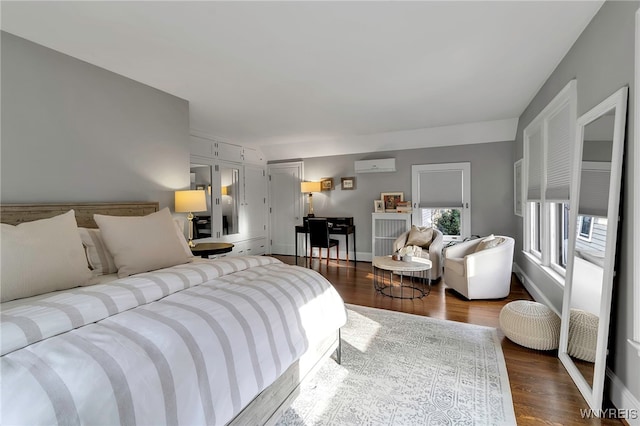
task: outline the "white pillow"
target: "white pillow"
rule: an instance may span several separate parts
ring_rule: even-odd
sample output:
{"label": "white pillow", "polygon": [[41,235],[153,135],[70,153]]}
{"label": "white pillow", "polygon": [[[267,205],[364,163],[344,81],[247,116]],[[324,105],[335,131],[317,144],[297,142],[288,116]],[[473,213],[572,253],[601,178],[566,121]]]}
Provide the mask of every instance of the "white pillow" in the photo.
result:
{"label": "white pillow", "polygon": [[184,227],[184,220],[180,218],[173,218],[174,221],[179,241],[180,241],[183,248],[188,257],[190,258],[194,257],[192,252],[188,245],[188,243],[183,231]]}
{"label": "white pillow", "polygon": [[141,217],[122,217],[118,216],[94,215],[94,219],[99,227],[105,244],[112,255],[118,270],[118,277],[124,277],[139,273],[168,267],[189,262],[189,258],[178,238],[175,225],[167,207],[157,212]]}
{"label": "white pillow", "polygon": [[492,234],[485,238],[476,246],[475,253],[492,248],[496,247],[501,244],[505,241],[504,239],[500,237],[496,237]]}
{"label": "white pillow", "polygon": [[74,210],[52,218],[23,223],[16,226],[0,224],[0,301],[2,302],[80,286],[88,282],[92,276],[87,264],[84,250],[78,230]]}
{"label": "white pillow", "polygon": [[118,269],[112,256],[108,250],[103,240],[99,229],[79,228],[81,239],[86,251],[87,259],[89,265],[95,275],[100,275],[116,273]]}
{"label": "white pillow", "polygon": [[428,248],[432,241],[433,237],[433,229],[430,227],[417,227],[416,225],[412,225],[406,241],[405,246],[413,245],[425,248]]}
{"label": "white pillow", "polygon": [[[87,260],[90,268],[92,269],[94,275],[104,275],[117,273],[118,269],[116,265],[113,257],[107,248],[102,237],[100,229],[79,228],[81,239],[86,251]],[[181,223],[179,219],[174,219],[178,238],[188,257],[194,257],[181,230]]]}

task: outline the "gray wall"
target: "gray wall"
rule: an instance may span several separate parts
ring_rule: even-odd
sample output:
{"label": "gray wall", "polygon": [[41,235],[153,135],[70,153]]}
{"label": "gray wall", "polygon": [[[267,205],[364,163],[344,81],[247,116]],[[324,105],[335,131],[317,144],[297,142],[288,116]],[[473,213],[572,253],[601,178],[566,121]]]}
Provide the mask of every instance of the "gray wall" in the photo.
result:
{"label": "gray wall", "polygon": [[[621,234],[617,279],[614,285],[614,305],[612,320],[613,343],[610,348],[609,367],[636,399],[640,399],[640,382],[638,378],[638,355],[626,341],[633,336],[633,236],[633,170],[640,165],[633,164],[634,152],[633,142],[635,130],[634,79],[634,63],[635,13],[640,5],[637,1],[630,2],[608,1],[603,6],[534,98],[519,119],[514,161],[523,157],[523,130],[535,117],[571,79],[577,78],[578,116],[582,115],[624,85],[629,85],[630,93],[627,121],[626,146],[624,156],[625,165],[623,177],[623,202],[621,210]],[[561,311],[563,289],[538,269],[521,253],[523,237],[522,218],[517,218],[517,235],[516,262],[535,283],[558,311]]]}
{"label": "gray wall", "polygon": [[[515,219],[513,213],[513,142],[498,142],[493,143],[393,151],[375,154],[358,154],[338,156],[320,157],[304,159],[304,179],[309,180],[318,180],[324,177],[333,177],[336,189],[313,195],[314,211],[317,216],[353,216],[357,229],[357,251],[365,253],[371,253],[371,216],[374,200],[380,199],[380,192],[404,192],[405,199],[411,199],[411,165],[462,162],[471,162],[471,234],[486,235],[491,233],[512,236],[515,231]],[[354,161],[375,158],[396,158],[396,172],[354,174]],[[356,190],[341,190],[340,177],[356,176]]]}
{"label": "gray wall", "polygon": [[142,201],[159,201],[162,206],[173,206],[173,190],[189,187],[189,107],[186,101],[103,69],[9,34],[1,32],[1,77],[2,99],[0,197],[1,203],[40,202]]}

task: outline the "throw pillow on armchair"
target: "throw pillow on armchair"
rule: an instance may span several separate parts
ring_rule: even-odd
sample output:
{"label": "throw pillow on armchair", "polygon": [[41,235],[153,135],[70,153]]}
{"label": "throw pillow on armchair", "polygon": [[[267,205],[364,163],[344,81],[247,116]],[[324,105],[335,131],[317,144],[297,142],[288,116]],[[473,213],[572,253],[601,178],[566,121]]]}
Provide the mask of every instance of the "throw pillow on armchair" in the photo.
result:
{"label": "throw pillow on armchair", "polygon": [[418,227],[413,224],[409,232],[405,246],[413,245],[425,248],[428,248],[431,243],[433,239],[433,229],[430,227]]}
{"label": "throw pillow on armchair", "polygon": [[403,248],[409,246],[416,246],[422,248],[416,256],[428,259],[432,262],[432,266],[428,273],[430,279],[433,284],[441,278],[442,272],[442,267],[441,256],[443,244],[443,234],[438,230],[434,228],[424,227],[420,227],[413,225],[410,230],[402,233],[393,243],[393,251],[398,252]]}

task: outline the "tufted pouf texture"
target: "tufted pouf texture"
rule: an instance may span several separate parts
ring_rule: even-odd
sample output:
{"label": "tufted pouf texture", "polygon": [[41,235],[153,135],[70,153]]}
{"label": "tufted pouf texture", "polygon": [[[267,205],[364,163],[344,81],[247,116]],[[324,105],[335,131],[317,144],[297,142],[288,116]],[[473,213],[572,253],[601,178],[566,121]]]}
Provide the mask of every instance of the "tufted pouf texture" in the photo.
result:
{"label": "tufted pouf texture", "polygon": [[507,338],[520,345],[529,348],[539,350],[550,350],[557,349],[559,344],[560,324],[560,319],[553,311],[543,304],[536,302],[524,300],[520,300],[511,302],[504,306],[500,313],[499,320],[500,326]]}
{"label": "tufted pouf texture", "polygon": [[595,362],[599,317],[591,313],[577,309],[571,309],[570,312],[568,347],[567,351],[569,355],[582,360],[590,362]]}

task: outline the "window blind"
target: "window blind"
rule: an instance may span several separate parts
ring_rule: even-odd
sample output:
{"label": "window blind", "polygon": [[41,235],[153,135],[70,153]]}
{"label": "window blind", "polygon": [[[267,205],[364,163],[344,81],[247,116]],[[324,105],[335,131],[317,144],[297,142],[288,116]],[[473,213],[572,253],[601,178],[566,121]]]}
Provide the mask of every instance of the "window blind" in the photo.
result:
{"label": "window blind", "polygon": [[419,185],[420,201],[419,208],[459,207],[463,207],[463,174],[462,170],[436,170],[420,173],[420,181]]}
{"label": "window blind", "polygon": [[529,135],[527,144],[528,148],[527,163],[527,201],[532,202],[541,201],[542,197],[541,185],[543,161],[543,151],[542,126],[538,125]]}
{"label": "window blind", "polygon": [[576,117],[572,117],[571,105],[567,102],[547,121],[546,179],[546,184],[545,197],[547,201],[558,202],[564,202],[570,199],[571,163],[571,149],[573,145],[572,124]]}
{"label": "window blind", "polygon": [[579,202],[578,214],[584,216],[607,217],[608,207],[611,163],[595,162],[583,162],[581,176]]}

